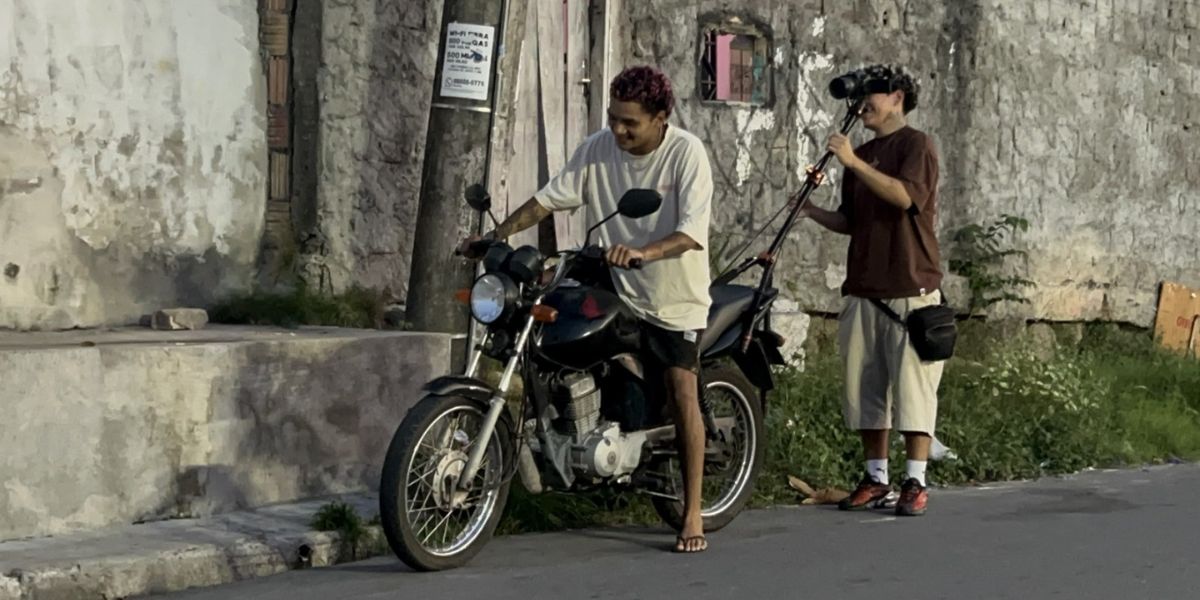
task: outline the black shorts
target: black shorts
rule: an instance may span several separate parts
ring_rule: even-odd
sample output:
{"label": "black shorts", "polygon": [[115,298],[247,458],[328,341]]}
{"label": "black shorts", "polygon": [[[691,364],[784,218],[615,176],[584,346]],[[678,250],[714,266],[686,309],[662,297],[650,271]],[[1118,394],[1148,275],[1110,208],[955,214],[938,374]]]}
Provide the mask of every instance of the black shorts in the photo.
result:
{"label": "black shorts", "polygon": [[642,329],[642,348],[643,360],[650,362],[658,369],[681,368],[698,374],[700,362],[698,342],[704,330],[686,331],[678,331],[668,330],[643,321],[641,325]]}

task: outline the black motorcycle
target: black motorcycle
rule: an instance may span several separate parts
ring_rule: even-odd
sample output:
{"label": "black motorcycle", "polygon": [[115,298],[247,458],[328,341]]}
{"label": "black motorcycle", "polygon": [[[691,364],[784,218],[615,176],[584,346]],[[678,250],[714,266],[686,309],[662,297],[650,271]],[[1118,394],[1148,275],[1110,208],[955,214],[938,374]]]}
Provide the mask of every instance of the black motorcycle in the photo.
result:
{"label": "black motorcycle", "polygon": [[[407,415],[390,444],[383,470],[380,494],[382,525],[392,549],[406,563],[417,570],[441,570],[465,565],[490,539],[501,517],[512,478],[519,472],[528,491],[584,492],[611,485],[647,494],[663,520],[678,531],[683,525],[682,474],[661,373],[651,373],[640,357],[640,323],[614,291],[602,247],[585,243],[582,249],[561,252],[547,260],[532,246],[514,249],[501,242],[480,242],[472,249],[482,254],[483,272],[464,299],[474,319],[486,327],[486,334],[473,351],[464,375],[438,378],[424,386],[424,397]],[[718,530],[733,520],[751,496],[765,452],[763,417],[766,392],[772,388],[771,364],[782,364],[781,339],[769,329],[769,309],[778,291],[719,282],[711,287],[712,303],[707,327],[699,343],[702,359],[700,390],[706,440],[702,514],[706,531]],[[656,212],[663,201],[655,190],[632,190],[622,197],[617,215],[637,219]],[[478,378],[481,354],[501,361],[505,368],[496,387]],[[477,187],[467,198],[477,210],[486,211],[491,201]],[[513,377],[520,374],[524,390],[519,402],[506,401]]]}
{"label": "black motorcycle", "polygon": [[[603,248],[585,243],[581,249],[561,252],[547,261],[533,246],[514,249],[499,242],[479,242],[471,254],[482,254],[484,271],[463,297],[474,319],[486,327],[486,336],[473,350],[464,375],[442,377],[427,383],[421,401],[409,412],[392,439],[383,468],[380,495],[382,525],[392,550],[406,563],[417,570],[444,570],[465,564],[488,543],[501,517],[511,482],[518,471],[528,491],[582,492],[614,485],[649,495],[660,518],[678,531],[683,526],[682,474],[661,373],[651,373],[639,358],[640,324],[614,291]],[[771,330],[770,309],[778,294],[772,280],[779,251],[812,192],[819,186],[833,153],[827,152],[809,171],[801,190],[735,254],[740,255],[783,214],[788,214],[768,250],[723,273],[710,287],[712,302],[706,329],[701,339],[700,401],[706,436],[702,508],[705,531],[716,531],[735,519],[750,498],[766,450],[763,421],[768,391],[773,388],[772,365],[783,364],[782,338]],[[656,213],[663,199],[653,190],[630,190],[620,200],[617,212],[589,230],[586,239],[604,222],[617,216],[635,219]],[[848,101],[840,132],[847,134],[862,113],[863,97],[840,88],[833,94]],[[505,364],[497,387],[477,377],[482,354]],[[467,191],[467,203],[482,213],[490,211],[490,196],[477,184]],[[756,287],[732,283],[753,267],[763,268]],[[510,403],[506,397],[518,369],[524,385],[519,401]]]}

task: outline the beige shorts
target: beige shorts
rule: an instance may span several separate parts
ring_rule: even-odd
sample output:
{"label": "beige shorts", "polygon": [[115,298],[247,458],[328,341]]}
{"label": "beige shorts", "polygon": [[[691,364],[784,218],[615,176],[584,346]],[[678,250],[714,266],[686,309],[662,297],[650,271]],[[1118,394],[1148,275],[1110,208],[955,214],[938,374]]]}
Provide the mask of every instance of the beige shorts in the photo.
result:
{"label": "beige shorts", "polygon": [[[839,345],[845,368],[845,394],[843,412],[847,426],[853,429],[894,429],[904,432],[934,433],[937,413],[937,392],[944,366],[944,361],[930,362],[921,360],[910,343],[907,329],[889,317],[868,299],[848,295],[843,311],[839,317]],[[940,291],[918,297],[884,300],[903,320],[911,311],[941,302]]]}

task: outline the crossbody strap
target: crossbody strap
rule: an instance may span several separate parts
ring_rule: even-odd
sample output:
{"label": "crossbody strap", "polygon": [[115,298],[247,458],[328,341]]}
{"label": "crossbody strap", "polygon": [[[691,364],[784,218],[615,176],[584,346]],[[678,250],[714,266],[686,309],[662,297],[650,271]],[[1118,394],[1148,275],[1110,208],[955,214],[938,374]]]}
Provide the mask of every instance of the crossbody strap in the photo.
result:
{"label": "crossbody strap", "polygon": [[906,324],[900,317],[898,313],[891,308],[884,302],[876,297],[868,299],[891,319],[896,322],[902,325]]}
{"label": "crossbody strap", "polygon": [[[902,325],[906,325],[906,322],[901,318],[899,314],[886,304],[882,299],[875,298],[868,299],[891,319],[896,322]],[[940,299],[939,305],[945,306],[947,303],[944,293],[940,289],[936,291],[939,293]]]}

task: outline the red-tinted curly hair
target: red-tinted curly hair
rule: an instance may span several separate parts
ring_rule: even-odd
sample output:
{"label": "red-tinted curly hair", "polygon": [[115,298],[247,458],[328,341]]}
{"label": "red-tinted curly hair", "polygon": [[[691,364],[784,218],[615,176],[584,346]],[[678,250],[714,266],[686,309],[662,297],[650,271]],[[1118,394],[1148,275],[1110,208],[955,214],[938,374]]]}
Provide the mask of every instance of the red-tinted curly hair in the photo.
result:
{"label": "red-tinted curly hair", "polygon": [[671,83],[667,76],[658,69],[648,66],[627,67],[613,79],[610,88],[611,99],[626,102],[638,101],[649,114],[654,115],[663,110],[668,118],[673,110],[674,98]]}

